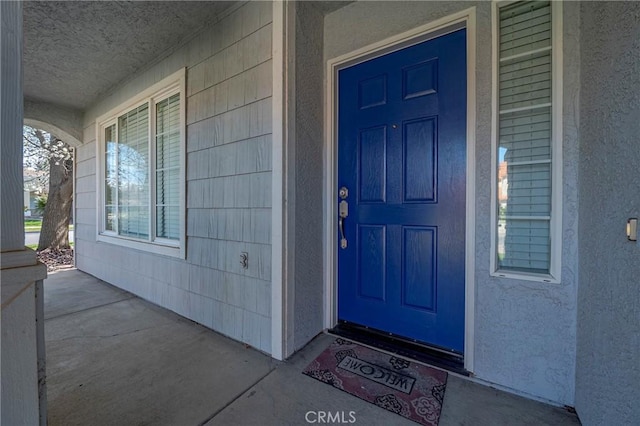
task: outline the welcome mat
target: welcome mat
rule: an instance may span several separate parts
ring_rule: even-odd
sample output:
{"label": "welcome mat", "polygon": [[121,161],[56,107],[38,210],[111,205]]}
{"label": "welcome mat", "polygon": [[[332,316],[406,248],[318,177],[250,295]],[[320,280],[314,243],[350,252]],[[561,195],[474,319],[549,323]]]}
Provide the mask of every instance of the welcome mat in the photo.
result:
{"label": "welcome mat", "polygon": [[313,378],[423,425],[436,426],[440,416],[447,379],[447,372],[438,370],[368,348],[346,340],[339,338],[307,366],[303,373]]}

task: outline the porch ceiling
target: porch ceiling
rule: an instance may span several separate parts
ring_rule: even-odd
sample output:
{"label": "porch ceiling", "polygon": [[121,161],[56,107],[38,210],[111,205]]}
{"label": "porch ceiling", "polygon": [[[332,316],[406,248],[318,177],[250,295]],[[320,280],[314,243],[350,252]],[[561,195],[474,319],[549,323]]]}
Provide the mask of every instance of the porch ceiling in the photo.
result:
{"label": "porch ceiling", "polygon": [[205,25],[217,20],[221,13],[233,5],[235,1],[127,1],[73,2],[28,1],[24,3],[24,94],[26,98],[81,110],[86,109],[112,88],[138,70],[169,53],[187,40]]}

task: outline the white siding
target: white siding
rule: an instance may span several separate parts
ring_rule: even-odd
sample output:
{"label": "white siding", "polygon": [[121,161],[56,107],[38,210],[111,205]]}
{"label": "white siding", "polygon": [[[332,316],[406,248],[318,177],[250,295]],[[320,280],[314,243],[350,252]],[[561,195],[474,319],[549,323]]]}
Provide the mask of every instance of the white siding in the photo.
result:
{"label": "white siding", "polygon": [[[76,195],[76,240],[78,268],[215,330],[266,352],[271,351],[271,269],[271,79],[271,2],[257,2],[242,5],[201,33],[178,51],[130,80],[93,107],[85,116],[84,146],[77,150]],[[102,243],[96,243],[95,118],[182,67],[187,67],[187,251],[186,260],[175,259]],[[249,254],[249,269],[242,269],[239,262],[241,251]]]}

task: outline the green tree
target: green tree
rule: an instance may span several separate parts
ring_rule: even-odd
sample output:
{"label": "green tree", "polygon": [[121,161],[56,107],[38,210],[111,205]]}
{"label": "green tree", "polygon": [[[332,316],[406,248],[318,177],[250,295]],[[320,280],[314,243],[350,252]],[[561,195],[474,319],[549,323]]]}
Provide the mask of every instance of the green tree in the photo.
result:
{"label": "green tree", "polygon": [[24,125],[23,136],[24,166],[49,172],[45,174],[49,189],[48,196],[44,209],[42,224],[38,246],[39,251],[47,248],[56,249],[69,248],[69,228],[72,212],[73,186],[73,148],[49,133]]}

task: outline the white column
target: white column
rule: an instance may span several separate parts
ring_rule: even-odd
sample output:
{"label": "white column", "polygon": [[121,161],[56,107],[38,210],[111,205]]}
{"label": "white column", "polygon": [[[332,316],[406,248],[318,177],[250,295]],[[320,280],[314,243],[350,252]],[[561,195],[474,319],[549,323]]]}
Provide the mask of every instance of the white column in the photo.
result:
{"label": "white column", "polygon": [[23,101],[22,55],[23,42],[22,23],[22,3],[18,1],[0,1],[0,178],[0,242],[1,326],[2,343],[1,352],[1,424],[46,425],[46,394],[44,386],[44,326],[42,281],[46,276],[46,268],[36,260],[35,252],[24,247],[22,153]]}
{"label": "white column", "polygon": [[23,213],[22,137],[23,115],[22,38],[22,3],[17,1],[1,1],[0,6],[0,17],[2,22],[1,37],[1,54],[0,123],[0,207],[1,211],[0,220],[0,251],[4,252],[24,249]]}

